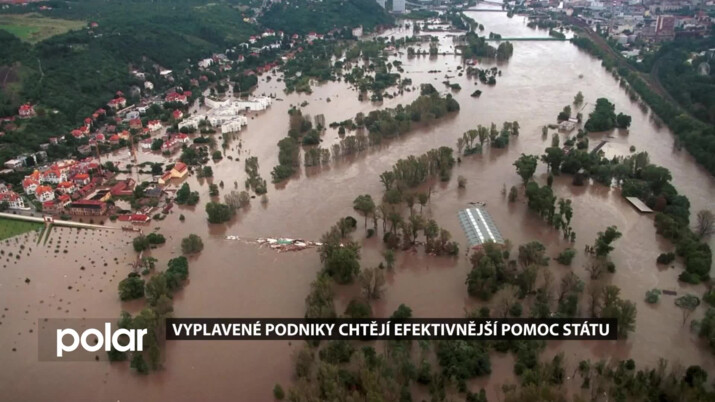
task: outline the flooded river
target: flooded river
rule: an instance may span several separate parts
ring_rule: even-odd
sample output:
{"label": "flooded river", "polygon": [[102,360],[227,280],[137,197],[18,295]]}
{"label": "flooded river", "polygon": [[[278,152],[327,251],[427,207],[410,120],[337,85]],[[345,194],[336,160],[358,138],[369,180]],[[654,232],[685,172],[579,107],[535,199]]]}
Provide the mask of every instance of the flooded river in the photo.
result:
{"label": "flooded river", "polygon": [[[467,245],[456,214],[471,201],[483,201],[503,235],[517,245],[536,239],[544,243],[552,257],[570,244],[527,209],[522,189],[518,203],[507,203],[500,189],[522,184],[511,163],[522,153],[540,155],[552,139],[542,139],[541,126],[554,122],[559,111],[581,90],[589,112],[598,97],[610,98],[618,111],[634,117],[630,131],[591,137],[591,147],[604,137],[606,155],[627,155],[631,146],[649,153],[652,162],[669,168],[676,188],[690,199],[692,212],[713,207],[715,181],[684,151],[676,151],[670,130],[655,126],[649,112],[643,112],[594,58],[565,41],[514,42],[514,57],[498,66],[502,73],[492,88],[458,75],[459,56],[401,58],[406,75],[417,86],[426,82],[445,92],[445,73],[463,89],[452,93],[462,106],[460,112],[351,159],[334,162],[328,168],[304,170],[279,186],[269,184],[267,205],[255,199],[227,225],[207,225],[204,204],[210,200],[207,181],[192,176],[186,180],[202,197],[196,208],[177,208],[163,221],[153,221],[147,229],[158,227],[169,241],[151,253],[162,263],[180,254],[180,238],[191,232],[204,238],[204,252],[190,260],[190,281],[174,298],[176,317],[301,317],[304,312],[304,299],[320,265],[317,253],[310,250],[283,254],[224,238],[227,234],[248,238],[278,236],[316,240],[341,216],[356,215],[351,206],[356,195],[369,193],[378,199],[383,191],[377,176],[403,157],[443,145],[453,146],[462,133],[479,125],[517,120],[522,128],[506,150],[489,149],[482,155],[466,157],[454,170],[450,183],[433,183],[433,198],[424,211],[450,232],[464,250]],[[136,313],[142,306],[118,301],[116,285],[130,270],[129,264],[135,257],[131,244],[132,234],[116,231],[91,232],[56,228],[47,244],[26,243],[33,251],[21,250],[14,238],[0,247],[22,255],[20,260],[3,256],[0,272],[0,348],[4,366],[0,373],[0,390],[18,400],[30,401],[51,399],[107,401],[144,400],[270,400],[274,383],[290,383],[293,366],[291,355],[297,342],[169,342],[163,371],[146,376],[134,375],[126,363],[38,362],[35,329],[39,318],[68,317],[114,318],[122,309]],[[626,342],[549,342],[547,356],[564,351],[569,373],[581,359],[633,357],[640,366],[655,364],[660,357],[685,365],[700,364],[707,370],[715,370],[715,363],[704,345],[681,324],[681,312],[665,294],[655,307],[644,303],[645,291],[654,287],[702,295],[704,287],[678,284],[679,267],[668,269],[655,265],[656,255],[673,247],[656,235],[652,216],[639,215],[615,190],[598,185],[573,187],[568,176],[554,180],[555,194],[573,201],[577,256],[571,268],[550,264],[556,278],[571,269],[586,280],[583,249],[608,225],[616,225],[623,234],[611,256],[619,268],[605,280],[621,287],[623,297],[636,303],[638,311],[636,330]],[[303,114],[324,114],[328,123],[353,117],[357,113],[411,102],[418,94],[411,91],[377,105],[358,101],[358,93],[340,82],[317,85],[311,95],[283,94],[283,82],[261,80],[256,93],[275,94],[284,101],[275,101],[269,110],[249,119],[249,127],[236,136],[242,141],[241,153],[233,140],[228,154],[241,160],[213,162],[214,182],[224,181],[226,193],[246,180],[243,159],[257,155],[262,177],[270,182],[270,171],[277,162],[277,142],[287,134],[289,107],[307,101]],[[389,273],[384,297],[372,306],[376,315],[389,315],[403,302],[419,317],[458,317],[479,304],[467,296],[465,280],[470,265],[463,253],[458,259],[430,257],[417,253],[399,253],[395,270]],[[524,17],[507,18],[505,13],[473,12],[469,16],[503,37],[549,36],[527,27]],[[500,385],[512,379],[512,357],[493,355],[493,375],[473,383],[487,388],[491,401]],[[376,238],[363,240],[362,267],[379,265],[381,244]],[[338,291],[338,312],[359,292],[354,286]],[[324,147],[337,142],[337,130],[327,129]],[[440,49],[449,52],[452,38],[440,33]],[[540,164],[535,178],[542,184],[547,180],[545,166]],[[467,188],[458,190],[456,176],[467,177]],[[397,28],[384,35],[399,37],[410,32]],[[164,159],[139,153],[140,161]],[[469,97],[477,87],[484,92],[479,99]],[[130,162],[125,150],[114,158]],[[362,224],[353,238],[364,239]],[[693,316],[703,315],[702,306]]]}

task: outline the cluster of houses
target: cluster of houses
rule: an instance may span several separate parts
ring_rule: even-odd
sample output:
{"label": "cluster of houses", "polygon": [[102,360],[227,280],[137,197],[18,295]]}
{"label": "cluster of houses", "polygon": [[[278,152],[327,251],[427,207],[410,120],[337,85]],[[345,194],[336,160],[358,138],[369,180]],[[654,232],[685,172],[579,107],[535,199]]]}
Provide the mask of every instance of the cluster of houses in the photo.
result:
{"label": "cluster of houses", "polygon": [[[701,37],[708,34],[715,19],[702,9],[698,10],[692,7],[698,5],[699,1],[681,0],[652,0],[648,1],[632,0],[568,0],[564,2],[554,1],[546,1],[549,5],[569,15],[578,10],[579,18],[586,23],[594,30],[599,30],[607,34],[625,48],[637,42],[647,44],[672,40],[676,37]],[[633,53],[634,49],[629,49],[632,53],[625,56],[637,56],[639,52]],[[698,11],[680,12],[685,9]]]}
{"label": "cluster of houses", "polygon": [[[71,215],[86,216],[95,216],[107,214],[109,207],[107,202],[113,198],[129,196],[133,195],[136,185],[135,180],[131,178],[115,181],[113,173],[102,170],[99,163],[90,158],[80,160],[63,160],[39,168],[24,177],[21,184],[25,197],[3,183],[0,183],[0,203],[7,202],[10,209],[29,209],[25,202],[25,198],[33,199],[42,204],[42,212],[55,214],[66,213]],[[157,181],[155,186],[145,189],[144,194],[150,198],[159,198],[163,193],[162,186],[166,185],[171,179],[180,179],[185,177],[189,172],[187,164],[177,162],[172,169],[164,173]],[[111,179],[111,187],[105,184]]]}
{"label": "cluster of houses", "polygon": [[[135,186],[133,180],[120,181],[108,189],[100,189],[103,182],[112,177],[111,173],[102,172],[100,164],[89,158],[78,160],[67,160],[41,166],[47,159],[46,149],[65,140],[65,134],[49,138],[48,144],[43,144],[38,152],[20,155],[3,163],[7,170],[16,170],[37,167],[22,180],[22,192],[0,183],[0,203],[7,203],[11,209],[26,209],[26,199],[34,199],[42,203],[43,210],[50,212],[66,212],[77,215],[101,215],[107,212],[106,201],[112,196],[131,195]],[[77,148],[82,155],[89,155],[101,144],[119,145],[123,141],[130,141],[132,133],[149,134],[161,131],[163,126],[160,120],[151,120],[144,127],[141,116],[148,108],[148,104],[129,105],[123,91],[117,91],[114,97],[84,120],[82,125],[72,130],[68,134],[84,143]],[[239,132],[249,122],[245,113],[265,110],[272,105],[271,97],[258,97],[245,100],[207,98],[205,100],[208,111],[184,119],[184,113],[180,109],[173,110],[171,116],[180,129],[187,128],[198,129],[203,120],[222,133]],[[246,53],[258,57],[263,52],[281,48],[285,34],[268,29],[261,34],[252,36],[249,40],[226,52],[236,52],[237,48],[244,49],[233,62],[224,54],[215,54],[198,62],[199,69],[206,70],[215,65],[219,65],[219,70],[229,70],[235,61],[242,62]],[[338,29],[324,34],[311,32],[303,37],[297,34],[292,35],[289,42],[291,50],[283,54],[282,58],[287,61],[303,50],[299,43],[320,40],[337,34]],[[161,151],[171,151],[191,141],[187,134],[177,133],[159,137],[162,141]],[[0,119],[0,124],[12,123],[17,119],[28,119],[37,115],[34,104],[26,103],[19,107],[17,115]],[[189,105],[193,92],[177,89],[166,93],[163,102]],[[184,163],[178,163],[158,179],[158,183],[163,186],[171,179],[185,177],[189,169]],[[278,62],[269,62],[245,73],[250,74],[267,73],[278,66]],[[153,90],[154,86],[142,71],[132,71],[133,75],[143,81],[144,90]],[[172,71],[155,65],[159,74],[157,78],[172,81]],[[139,147],[145,151],[151,151],[154,138],[150,137],[139,142]],[[132,86],[129,91],[130,98],[142,94],[139,86]],[[110,110],[115,116],[100,128],[100,124]],[[198,79],[192,79],[192,86],[199,86],[199,81],[209,81],[204,74]],[[353,36],[362,37],[362,26],[353,30]]]}
{"label": "cluster of houses", "polygon": [[[40,167],[24,177],[22,184],[24,194],[42,203],[43,211],[56,212],[68,207],[71,203],[91,194],[102,181],[104,177],[98,174],[92,177],[92,173],[101,171],[99,164],[91,159],[78,160],[66,160],[58,161],[48,166]],[[24,206],[15,208],[24,208]]]}

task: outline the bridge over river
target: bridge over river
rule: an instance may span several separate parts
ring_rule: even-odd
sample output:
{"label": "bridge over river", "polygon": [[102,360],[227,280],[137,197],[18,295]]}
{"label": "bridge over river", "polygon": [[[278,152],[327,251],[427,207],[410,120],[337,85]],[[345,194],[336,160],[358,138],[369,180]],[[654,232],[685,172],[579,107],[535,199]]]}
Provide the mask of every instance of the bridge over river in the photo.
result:
{"label": "bridge over river", "polygon": [[567,41],[570,39],[566,38],[544,37],[504,37],[500,38],[485,38],[485,41],[498,41],[496,42],[503,41]]}

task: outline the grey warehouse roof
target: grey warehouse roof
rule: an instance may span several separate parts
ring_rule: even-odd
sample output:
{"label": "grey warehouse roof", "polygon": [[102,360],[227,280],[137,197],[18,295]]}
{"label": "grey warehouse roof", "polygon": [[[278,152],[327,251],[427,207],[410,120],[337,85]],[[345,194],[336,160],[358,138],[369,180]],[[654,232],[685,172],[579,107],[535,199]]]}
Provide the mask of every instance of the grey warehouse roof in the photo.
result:
{"label": "grey warehouse roof", "polygon": [[483,207],[474,207],[459,211],[458,216],[462,227],[466,235],[471,248],[489,241],[503,245],[504,241],[499,231],[488,212]]}

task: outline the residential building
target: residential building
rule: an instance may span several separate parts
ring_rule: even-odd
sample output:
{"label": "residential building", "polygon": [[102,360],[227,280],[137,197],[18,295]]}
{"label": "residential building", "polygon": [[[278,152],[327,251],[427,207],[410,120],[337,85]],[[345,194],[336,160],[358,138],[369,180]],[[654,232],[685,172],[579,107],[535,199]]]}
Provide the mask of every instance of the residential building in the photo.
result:
{"label": "residential building", "polygon": [[165,102],[178,102],[183,104],[187,104],[188,103],[188,99],[186,93],[180,94],[176,92],[169,92],[165,97]]}
{"label": "residential building", "polygon": [[130,129],[134,129],[138,130],[142,128],[143,127],[142,122],[140,118],[135,118],[130,120],[129,125]]}
{"label": "residential building", "polygon": [[72,179],[76,186],[80,187],[84,187],[90,183],[90,178],[89,174],[85,173],[79,173],[75,175]]}
{"label": "residential building", "polygon": [[20,158],[16,159],[13,159],[9,160],[4,163],[4,166],[9,169],[17,169],[23,167],[25,164],[24,159],[18,159]]}
{"label": "residential building", "polygon": [[153,141],[151,138],[147,138],[147,139],[142,140],[139,142],[139,146],[142,151],[151,151],[151,149]]}
{"label": "residential building", "polygon": [[28,103],[21,105],[18,111],[19,116],[22,118],[27,118],[35,116],[35,113],[34,106]]}
{"label": "residential building", "polygon": [[0,192],[0,203],[5,202],[9,203],[9,208],[14,209],[24,209],[25,207],[23,197],[13,191],[6,191],[4,192]]}
{"label": "residential building", "polygon": [[36,187],[35,194],[36,198],[41,202],[45,202],[54,200],[55,199],[55,195],[53,189],[49,186],[41,186],[43,185]]}
{"label": "residential building", "polygon": [[135,181],[131,178],[127,178],[127,179],[119,182],[112,187],[110,191],[112,196],[116,197],[119,196],[132,196],[135,185]]}
{"label": "residential building", "polygon": [[150,120],[147,125],[147,129],[148,127],[150,131],[157,131],[161,129],[162,127],[161,121],[159,120]]}
{"label": "residential building", "polygon": [[57,185],[57,190],[61,192],[61,193],[70,194],[76,191],[76,187],[74,183],[71,181],[63,181]]}
{"label": "residential building", "polygon": [[51,168],[41,173],[41,182],[44,183],[58,184],[67,180],[67,174],[65,170],[61,170],[57,168]]}
{"label": "residential building", "polygon": [[188,173],[188,166],[181,162],[177,162],[172,169],[164,174],[159,180],[159,185],[165,185],[170,179],[177,178],[181,178],[185,177]]}
{"label": "residential building", "polygon": [[120,109],[126,107],[126,99],[123,97],[118,97],[109,101],[106,105],[115,110]]}
{"label": "residential building", "polygon": [[93,216],[104,215],[107,210],[107,206],[106,202],[95,200],[80,200],[71,203],[68,208],[70,214],[75,215],[88,216]]}

